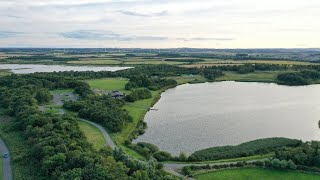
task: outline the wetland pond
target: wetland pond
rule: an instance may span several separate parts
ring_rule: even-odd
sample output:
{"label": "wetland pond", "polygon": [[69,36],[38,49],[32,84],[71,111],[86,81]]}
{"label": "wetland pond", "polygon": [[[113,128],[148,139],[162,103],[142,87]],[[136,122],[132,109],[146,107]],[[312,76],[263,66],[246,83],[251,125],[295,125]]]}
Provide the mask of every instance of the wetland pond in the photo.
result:
{"label": "wetland pond", "polygon": [[148,142],[156,145],[162,150],[167,151],[175,155],[183,152],[190,154],[195,151],[215,146],[234,145],[253,140],[262,138],[275,137],[284,137],[305,140],[320,140],[320,130],[318,124],[320,117],[320,85],[298,86],[285,86],[269,83],[251,83],[226,81],[228,82],[220,82],[196,84],[187,84],[165,91],[161,96],[160,100],[154,105],[153,109],[146,114],[145,121],[148,125],[147,132],[134,141],[137,142]]}
{"label": "wetland pond", "polygon": [[129,67],[125,67],[103,66],[74,66],[54,65],[49,65],[31,64],[0,64],[0,69],[7,69],[16,74],[28,74],[38,72],[50,72],[69,71],[96,71],[94,72],[103,71],[116,71],[126,69],[130,68]]}

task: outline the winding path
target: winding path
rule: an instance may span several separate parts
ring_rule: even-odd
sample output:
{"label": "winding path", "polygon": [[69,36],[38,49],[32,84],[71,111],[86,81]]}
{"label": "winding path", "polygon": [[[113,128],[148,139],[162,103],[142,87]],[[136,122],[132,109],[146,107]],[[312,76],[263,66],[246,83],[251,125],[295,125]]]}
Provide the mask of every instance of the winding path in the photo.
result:
{"label": "winding path", "polygon": [[[12,171],[10,157],[9,151],[6,145],[2,139],[0,137],[0,148],[2,161],[2,174],[3,180],[12,180]],[[9,157],[5,158],[2,157],[4,154],[8,154],[8,156]]]}
{"label": "winding path", "polygon": [[[163,163],[164,167],[164,170],[174,175],[185,179],[192,180],[192,178],[187,177],[179,173],[184,166],[191,166],[191,165],[195,166],[199,166],[208,165],[206,164],[201,164],[183,163],[185,164],[179,163]],[[105,145],[110,147],[113,149],[117,148],[116,144],[114,143],[106,129],[100,125],[94,122],[80,118],[78,118],[79,120],[90,124],[94,126],[99,129],[103,136],[105,140]],[[233,164],[234,164],[240,161],[235,161],[233,162],[229,162],[213,163],[209,163],[209,165],[214,165]],[[60,108],[58,114],[65,114],[65,110],[62,108]],[[45,108],[41,106],[39,107],[40,111],[44,111]],[[9,159],[10,172],[11,174],[11,170],[10,161]],[[253,162],[257,160],[253,160],[251,161],[246,161],[249,162]],[[0,140],[0,149],[2,145],[2,144]],[[54,102],[58,102],[59,98],[58,99]],[[5,148],[5,144],[3,142],[3,144]],[[13,178],[10,175],[11,179],[9,179],[10,180]],[[7,152],[8,152],[7,148],[6,151]],[[6,180],[8,179],[3,178]]]}

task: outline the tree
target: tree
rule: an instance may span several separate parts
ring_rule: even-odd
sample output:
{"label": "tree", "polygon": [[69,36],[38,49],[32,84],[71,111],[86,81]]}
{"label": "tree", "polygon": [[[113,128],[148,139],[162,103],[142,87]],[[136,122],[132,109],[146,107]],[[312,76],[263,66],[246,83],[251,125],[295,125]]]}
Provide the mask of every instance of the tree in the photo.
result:
{"label": "tree", "polygon": [[181,152],[179,156],[179,160],[182,161],[187,161],[188,158],[185,153]]}
{"label": "tree", "polygon": [[51,101],[53,97],[51,93],[46,89],[42,89],[44,88],[37,90],[35,96],[35,98],[38,102],[40,104],[46,103]]}

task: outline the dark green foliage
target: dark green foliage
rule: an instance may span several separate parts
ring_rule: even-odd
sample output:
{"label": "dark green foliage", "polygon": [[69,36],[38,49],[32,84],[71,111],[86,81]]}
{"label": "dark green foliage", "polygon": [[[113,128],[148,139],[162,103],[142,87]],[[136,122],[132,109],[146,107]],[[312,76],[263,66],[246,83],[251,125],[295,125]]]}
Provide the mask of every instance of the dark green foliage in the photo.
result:
{"label": "dark green foliage", "polygon": [[250,65],[243,65],[245,66],[240,66],[238,70],[236,71],[241,74],[245,74],[250,73],[255,71],[254,67],[253,67]]}
{"label": "dark green foliage", "polygon": [[286,146],[295,146],[301,143],[299,142],[301,141],[284,138],[269,138],[265,139],[261,139],[248,142],[235,146],[229,146],[215,147],[202,150],[194,152],[192,155],[190,155],[188,159],[191,161],[201,161],[214,160],[232,158],[243,157],[271,152],[281,147]]}
{"label": "dark green foliage", "polygon": [[130,102],[134,102],[138,100],[146,99],[150,99],[152,96],[151,92],[147,89],[137,89],[139,90],[134,90],[130,93],[132,94],[127,95],[125,98],[126,101]]}
{"label": "dark green foliage", "polygon": [[86,97],[79,101],[73,102],[69,101],[64,103],[64,108],[79,112],[80,117],[89,119],[100,124],[105,127],[112,132],[118,132],[124,127],[126,123],[131,122],[132,120],[127,111],[121,108],[124,104],[123,105],[123,101],[114,99],[109,96],[104,95],[104,96],[92,95]]}
{"label": "dark green foliage", "polygon": [[53,97],[51,93],[50,93],[48,89],[42,88],[40,89],[38,89],[35,94],[35,98],[38,102],[40,104],[47,103],[51,101]]}
{"label": "dark green foliage", "polygon": [[218,77],[223,76],[223,74],[221,70],[213,69],[209,68],[205,68],[204,67],[203,72],[204,77],[210,80],[213,80],[217,78]]}
{"label": "dark green foliage", "polygon": [[309,70],[303,70],[299,72],[289,73],[285,73],[278,75],[277,80],[278,80],[280,84],[291,85],[307,85],[311,83],[315,80],[319,80],[320,78],[320,73],[319,71]]}
{"label": "dark green foliage", "polygon": [[[122,153],[112,153],[107,148],[97,153],[87,141],[84,135],[80,130],[76,118],[71,115],[60,115],[39,112],[35,94],[37,92],[39,81],[42,88],[51,88],[64,86],[70,88],[77,88],[77,85],[87,87],[83,83],[73,82],[68,82],[68,80],[61,79],[56,82],[50,78],[46,79],[44,77],[38,78],[27,76],[13,76],[6,79],[0,79],[0,84],[4,83],[0,88],[0,106],[6,109],[6,111],[15,116],[15,127],[17,131],[22,131],[31,147],[29,156],[20,157],[25,161],[32,161],[35,165],[40,173],[48,179],[81,179],[85,180],[102,179],[134,179],[138,177],[152,179],[176,179],[171,176],[166,175],[161,169],[157,169],[161,167],[153,158],[149,162],[137,161]],[[88,93],[82,102],[73,107],[70,103],[66,105],[77,109],[90,108],[88,104],[93,103],[98,109],[103,108],[117,109],[117,111],[109,110],[108,113],[124,121],[128,117],[119,117],[122,111],[120,107],[124,104],[124,101],[115,100],[108,96],[97,97]],[[79,88],[78,93],[83,92],[82,90],[87,88]],[[148,146],[151,150],[155,148],[145,144],[144,146]],[[48,82],[42,84],[40,82]]]}
{"label": "dark green foliage", "polygon": [[147,88],[151,90],[158,90],[164,87],[177,85],[177,83],[175,80],[169,79],[163,79],[156,77],[148,78],[150,77],[140,76],[134,76],[136,77],[131,77],[129,82],[126,84],[125,88],[126,90],[130,90],[134,88],[138,88],[143,87]]}
{"label": "dark green foliage", "polygon": [[302,77],[301,74],[297,73],[284,73],[286,74],[281,74],[277,76],[277,81],[278,79],[279,83],[289,85],[306,85],[310,84],[310,81],[309,80]]}
{"label": "dark green foliage", "polygon": [[76,57],[60,57],[44,55],[39,55],[37,56],[14,56],[6,58],[5,60],[16,60],[33,61],[41,61],[46,60],[46,61],[50,60],[55,61],[75,61],[80,59]]}
{"label": "dark green foliage", "polygon": [[138,143],[137,144],[137,145],[143,148],[147,148],[151,153],[155,153],[155,152],[159,151],[159,148],[156,146],[152,144],[144,142],[140,142]]}
{"label": "dark green foliage", "polygon": [[[76,118],[69,115],[58,116],[50,113],[42,113],[38,111],[38,107],[34,96],[35,90],[32,83],[27,86],[4,88],[0,88],[0,105],[8,110],[11,114],[16,116],[15,121],[15,128],[25,134],[26,140],[32,147],[30,150],[30,155],[22,158],[32,158],[28,161],[35,161],[38,167],[38,171],[49,179],[105,179],[126,179],[128,170],[122,163],[117,163],[113,157],[109,156],[105,153],[99,153],[95,152],[90,144],[86,140],[85,136],[80,130]],[[16,78],[12,80],[21,82],[26,79]]]}
{"label": "dark green foliage", "polygon": [[130,168],[129,175],[130,175],[134,176],[131,178],[140,177],[141,177],[149,179],[165,179],[170,180],[177,179],[173,177],[166,175],[166,173],[158,169],[161,168],[161,167],[154,158],[151,158],[147,161],[143,161],[135,159],[125,154],[122,150],[123,149],[114,149],[113,154],[114,158],[119,161],[124,162],[125,165]]}
{"label": "dark green foliage", "polygon": [[153,157],[159,161],[168,161],[172,159],[172,157],[170,153],[163,151],[159,151],[155,153],[154,152]]}
{"label": "dark green foliage", "polygon": [[313,142],[307,142],[303,143],[296,147],[289,147],[283,148],[277,151],[276,150],[275,158],[279,159],[280,160],[285,160],[289,161],[289,160],[293,161],[296,165],[311,166],[315,166],[320,167],[320,142],[316,141],[311,141]]}

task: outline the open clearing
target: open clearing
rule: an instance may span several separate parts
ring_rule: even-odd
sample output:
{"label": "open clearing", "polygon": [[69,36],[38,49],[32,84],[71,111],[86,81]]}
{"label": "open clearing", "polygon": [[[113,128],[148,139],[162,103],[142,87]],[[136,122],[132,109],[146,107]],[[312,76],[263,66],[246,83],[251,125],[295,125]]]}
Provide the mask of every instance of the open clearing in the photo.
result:
{"label": "open clearing", "polygon": [[128,80],[124,78],[106,78],[102,79],[97,79],[85,81],[90,85],[91,88],[95,89],[104,90],[108,92],[112,91],[113,90],[118,90],[122,92],[130,92],[126,90],[125,91],[125,86],[128,82]]}
{"label": "open clearing", "polygon": [[211,179],[220,180],[235,180],[233,179],[242,180],[273,180],[277,179],[286,180],[315,180],[320,178],[320,175],[300,172],[291,171],[279,170],[268,169],[254,168],[243,168],[241,169],[235,169],[223,170],[214,172],[210,172],[197,175],[194,178],[198,180],[213,180]]}
{"label": "open clearing", "polygon": [[0,69],[0,77],[3,76],[10,75],[11,74],[10,70],[4,69]]}
{"label": "open clearing", "polygon": [[[226,72],[222,72],[226,75],[220,77],[215,80],[220,81],[234,81],[253,82],[275,82],[278,74],[283,73],[285,72],[283,71],[263,71],[259,72],[259,71],[251,73],[244,74],[240,74],[235,72],[224,71]],[[287,70],[286,72],[288,72]]]}
{"label": "open clearing", "polygon": [[98,150],[102,149],[105,145],[106,143],[101,132],[97,128],[92,125],[82,121],[78,121],[78,122],[80,129],[85,135],[86,136],[89,143],[93,144],[93,147]]}
{"label": "open clearing", "polygon": [[234,65],[253,64],[271,64],[290,65],[319,65],[319,63],[315,63],[299,61],[279,60],[220,60],[206,59],[206,61],[202,62],[180,65],[183,67],[193,67],[212,66],[219,66]]}

